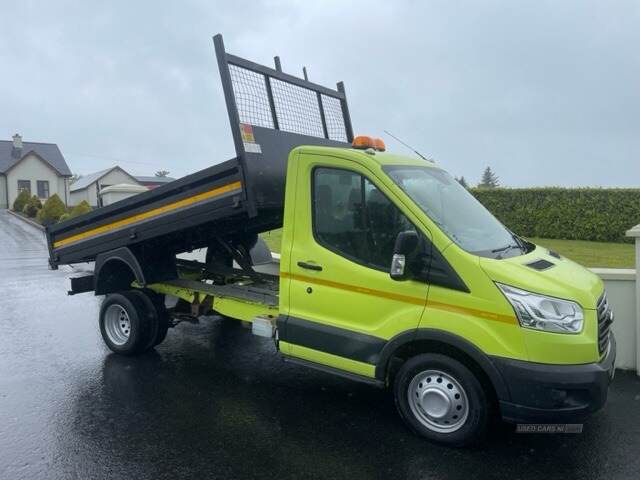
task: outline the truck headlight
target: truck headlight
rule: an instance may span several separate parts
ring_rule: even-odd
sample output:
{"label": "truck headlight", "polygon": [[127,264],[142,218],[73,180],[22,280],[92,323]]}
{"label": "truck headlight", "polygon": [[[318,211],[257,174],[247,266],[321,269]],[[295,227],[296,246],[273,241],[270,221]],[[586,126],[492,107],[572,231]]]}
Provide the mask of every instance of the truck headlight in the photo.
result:
{"label": "truck headlight", "polygon": [[533,293],[506,285],[497,283],[499,288],[513,307],[520,324],[523,327],[551,332],[576,334],[582,330],[584,319],[584,311],[575,301],[564,300]]}

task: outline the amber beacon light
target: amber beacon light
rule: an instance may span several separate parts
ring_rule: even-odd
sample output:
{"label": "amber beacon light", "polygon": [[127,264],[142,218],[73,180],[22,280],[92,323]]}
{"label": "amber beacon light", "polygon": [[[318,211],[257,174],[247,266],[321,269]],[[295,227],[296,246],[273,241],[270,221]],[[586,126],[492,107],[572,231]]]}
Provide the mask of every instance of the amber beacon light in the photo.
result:
{"label": "amber beacon light", "polygon": [[371,148],[378,151],[384,152],[387,149],[382,139],[363,135],[360,135],[355,137],[352,143],[352,147],[356,149],[367,149]]}

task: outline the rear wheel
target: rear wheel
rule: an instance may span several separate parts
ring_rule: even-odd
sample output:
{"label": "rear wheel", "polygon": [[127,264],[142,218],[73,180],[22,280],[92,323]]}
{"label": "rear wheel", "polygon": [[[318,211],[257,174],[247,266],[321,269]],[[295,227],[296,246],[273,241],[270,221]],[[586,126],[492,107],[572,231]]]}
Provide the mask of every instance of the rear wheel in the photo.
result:
{"label": "rear wheel", "polygon": [[126,355],[130,355],[142,352],[146,349],[149,337],[150,324],[148,308],[140,297],[132,291],[116,293],[107,295],[101,306],[99,319],[100,329],[104,342],[113,352]]}
{"label": "rear wheel", "polygon": [[485,433],[489,418],[489,401],[487,395],[478,379],[466,366],[456,360],[441,354],[421,354],[406,361],[397,374],[394,384],[394,396],[397,407],[403,419],[418,434],[430,440],[451,446],[464,446],[477,442]]}
{"label": "rear wheel", "polygon": [[146,346],[147,350],[148,349],[160,344],[166,337],[169,326],[169,316],[164,301],[164,296],[156,293],[151,290],[146,289],[142,290],[133,290],[132,293],[140,298],[145,305],[145,311],[148,316],[149,324],[148,340]]}

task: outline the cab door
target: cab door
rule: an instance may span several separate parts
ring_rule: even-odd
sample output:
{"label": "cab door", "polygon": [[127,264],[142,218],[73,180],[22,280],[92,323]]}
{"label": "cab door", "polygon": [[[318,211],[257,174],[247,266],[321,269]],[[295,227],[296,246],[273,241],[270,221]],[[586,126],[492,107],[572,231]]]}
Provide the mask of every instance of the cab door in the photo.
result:
{"label": "cab door", "polygon": [[318,155],[303,154],[298,157],[297,185],[291,247],[287,271],[280,274],[288,278],[288,306],[279,334],[283,353],[332,367],[372,377],[381,351],[388,340],[396,334],[417,328],[427,299],[428,284],[413,280],[395,281],[390,278],[389,271],[396,237],[399,232],[414,229],[426,237],[424,228],[416,229],[416,220],[407,216],[394,202],[398,201],[373,174],[356,162]]}

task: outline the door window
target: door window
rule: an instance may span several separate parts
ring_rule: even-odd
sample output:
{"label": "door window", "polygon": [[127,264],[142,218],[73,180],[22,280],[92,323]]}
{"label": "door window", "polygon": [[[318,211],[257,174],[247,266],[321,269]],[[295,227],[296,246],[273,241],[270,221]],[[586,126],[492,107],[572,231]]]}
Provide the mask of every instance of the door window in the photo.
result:
{"label": "door window", "polygon": [[401,212],[375,185],[362,175],[348,170],[328,168],[315,168],[313,175],[313,226],[315,239],[325,247],[356,262],[374,268],[388,271],[391,262],[396,237],[399,232],[416,229]]}

